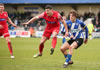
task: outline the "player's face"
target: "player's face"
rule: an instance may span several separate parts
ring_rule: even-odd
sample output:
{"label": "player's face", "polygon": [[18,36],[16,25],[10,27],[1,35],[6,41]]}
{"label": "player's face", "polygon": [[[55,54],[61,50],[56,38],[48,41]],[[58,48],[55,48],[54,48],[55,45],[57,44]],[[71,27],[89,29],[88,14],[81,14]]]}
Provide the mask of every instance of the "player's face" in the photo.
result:
{"label": "player's face", "polygon": [[50,9],[45,9],[46,12],[48,16],[51,16],[52,14],[52,10]]}
{"label": "player's face", "polygon": [[0,12],[4,11],[4,6],[0,5]]}
{"label": "player's face", "polygon": [[70,14],[70,20],[73,22],[75,22],[76,18],[77,17],[72,14]]}

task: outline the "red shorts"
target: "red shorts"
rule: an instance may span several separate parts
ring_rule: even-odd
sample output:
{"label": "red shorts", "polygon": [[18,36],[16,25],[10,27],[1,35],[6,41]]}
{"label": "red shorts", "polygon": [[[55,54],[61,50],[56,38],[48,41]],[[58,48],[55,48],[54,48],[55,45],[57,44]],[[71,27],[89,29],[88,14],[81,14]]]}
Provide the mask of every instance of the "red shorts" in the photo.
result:
{"label": "red shorts", "polygon": [[1,30],[0,31],[0,36],[9,37],[10,36],[8,31],[8,27],[7,29]]}
{"label": "red shorts", "polygon": [[53,32],[57,32],[58,35],[60,27],[59,26],[57,27],[51,27],[53,28],[49,27],[46,27],[44,32],[43,35],[44,36],[48,38],[48,40]]}

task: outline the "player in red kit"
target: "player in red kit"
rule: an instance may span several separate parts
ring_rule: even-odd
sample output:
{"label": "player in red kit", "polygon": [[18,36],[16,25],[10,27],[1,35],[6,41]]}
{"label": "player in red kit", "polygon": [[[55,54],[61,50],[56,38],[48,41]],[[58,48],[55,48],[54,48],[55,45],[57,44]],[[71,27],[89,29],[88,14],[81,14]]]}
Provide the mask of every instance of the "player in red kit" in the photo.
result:
{"label": "player in red kit", "polygon": [[34,17],[27,22],[23,24],[28,24],[35,21],[36,20],[42,18],[44,18],[47,24],[41,39],[39,47],[39,54],[34,55],[33,57],[43,56],[42,55],[43,50],[44,46],[44,43],[49,39],[51,35],[53,36],[52,41],[52,46],[50,54],[52,55],[56,46],[57,40],[57,36],[59,32],[60,26],[60,25],[59,21],[63,21],[62,22],[64,25],[66,30],[66,34],[68,34],[67,26],[65,21],[60,19],[62,18],[61,17],[59,13],[58,12],[53,10],[51,5],[47,5],[45,8],[45,11],[41,14],[35,17]]}
{"label": "player in red kit", "polygon": [[7,21],[15,27],[17,26],[11,21],[11,20],[8,16],[7,12],[4,11],[4,4],[0,4],[0,36],[4,36],[4,37],[6,40],[8,44],[8,47],[10,52],[11,58],[14,58],[13,54],[12,47],[10,39],[9,35],[10,37],[8,30],[8,28]]}

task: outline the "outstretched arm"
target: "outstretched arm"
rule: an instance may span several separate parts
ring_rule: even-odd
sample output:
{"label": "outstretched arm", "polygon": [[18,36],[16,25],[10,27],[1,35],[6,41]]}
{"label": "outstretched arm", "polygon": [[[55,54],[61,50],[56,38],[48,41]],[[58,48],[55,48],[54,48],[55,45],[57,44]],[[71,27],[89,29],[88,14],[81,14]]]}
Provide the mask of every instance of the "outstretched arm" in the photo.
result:
{"label": "outstretched arm", "polygon": [[35,21],[39,18],[37,17],[38,16],[34,17],[27,22],[22,24],[26,25]]}
{"label": "outstretched arm", "polygon": [[43,18],[44,14],[45,13],[43,13],[39,15],[34,17],[27,22],[22,24],[26,25],[35,21],[40,18]]}

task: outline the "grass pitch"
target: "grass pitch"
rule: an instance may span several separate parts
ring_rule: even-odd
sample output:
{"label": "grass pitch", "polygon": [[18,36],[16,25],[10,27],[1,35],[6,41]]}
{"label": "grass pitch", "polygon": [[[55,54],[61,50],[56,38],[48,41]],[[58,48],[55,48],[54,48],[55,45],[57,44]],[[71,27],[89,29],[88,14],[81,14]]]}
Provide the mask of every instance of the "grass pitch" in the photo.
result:
{"label": "grass pitch", "polygon": [[13,48],[14,56],[15,54],[15,59],[11,59],[10,56],[10,54],[7,47],[7,44],[4,38],[0,38],[0,70],[100,70],[100,39],[97,39],[89,40],[87,44],[85,45],[83,44],[79,49],[75,50],[74,51],[72,58],[72,59],[74,62],[74,64],[70,66],[67,67],[69,68],[63,68],[63,66],[62,66],[65,60],[65,59],[61,52],[60,51],[60,46],[62,45],[61,41],[63,40],[59,39],[58,38],[58,43],[57,43],[55,51],[53,55],[50,55],[50,53],[51,43],[52,39],[48,40],[45,44],[44,53],[43,51],[43,56],[38,58],[33,58],[33,55],[37,53],[38,53],[38,47],[40,40],[40,38],[11,38]]}

